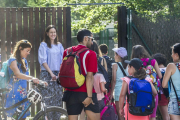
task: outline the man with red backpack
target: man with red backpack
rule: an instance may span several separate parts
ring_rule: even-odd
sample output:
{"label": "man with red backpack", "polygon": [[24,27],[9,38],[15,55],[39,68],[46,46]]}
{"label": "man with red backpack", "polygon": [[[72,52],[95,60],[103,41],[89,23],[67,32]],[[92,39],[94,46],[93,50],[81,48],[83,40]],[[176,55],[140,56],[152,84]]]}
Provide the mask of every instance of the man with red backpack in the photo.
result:
{"label": "man with red backpack", "polygon": [[[77,39],[79,44],[76,46],[72,46],[72,47],[65,50],[63,56],[63,61],[67,61],[65,60],[68,59],[70,53],[67,52],[69,51],[73,52],[78,53],[78,54],[76,58],[79,59],[78,61],[74,63],[74,69],[76,69],[77,65],[78,65],[80,69],[78,72],[82,73],[83,76],[85,76],[85,80],[81,86],[75,88],[66,88],[66,91],[64,92],[63,99],[66,103],[66,106],[68,114],[68,119],[71,120],[78,120],[78,116],[81,112],[84,107],[84,109],[86,114],[90,120],[100,120],[100,113],[97,98],[97,96],[93,87],[93,74],[97,72],[97,60],[96,53],[88,48],[90,48],[93,43],[93,37],[92,33],[88,30],[87,29],[83,29],[79,31],[77,35]],[[64,73],[63,68],[62,68],[60,70],[60,79],[62,78],[61,71],[63,71]],[[76,78],[77,73],[76,71],[75,76]],[[61,66],[62,67],[64,67],[63,66],[63,62]],[[84,49],[83,51],[81,50]],[[82,52],[77,52],[80,51]],[[78,82],[77,83],[79,86]]]}

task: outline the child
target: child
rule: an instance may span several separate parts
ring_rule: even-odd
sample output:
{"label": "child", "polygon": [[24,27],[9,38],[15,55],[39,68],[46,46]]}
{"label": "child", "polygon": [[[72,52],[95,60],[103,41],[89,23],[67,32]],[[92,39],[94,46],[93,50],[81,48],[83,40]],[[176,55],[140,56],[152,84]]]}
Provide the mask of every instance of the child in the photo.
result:
{"label": "child", "polygon": [[[166,98],[165,93],[167,90],[168,92],[168,87],[166,91],[163,91],[162,84],[160,87],[160,96],[158,102],[159,109],[161,113],[163,120],[170,120],[170,118],[168,112],[168,104],[169,100]],[[161,72],[164,73],[166,70],[166,66],[165,68],[166,64],[166,59],[165,55],[164,55],[160,53],[157,53],[153,55],[152,58],[156,59],[157,62]]]}
{"label": "child", "polygon": [[[115,52],[114,58],[116,63],[115,62],[112,66],[112,76],[111,89],[110,100],[111,100],[113,96],[113,91],[115,95],[115,100],[116,108],[118,115],[119,120],[122,119],[124,118],[120,118],[119,109],[119,97],[121,90],[122,85],[122,81],[121,78],[125,76],[124,75],[123,72],[124,70],[127,76],[127,69],[126,71],[127,64],[124,62],[127,56],[127,50],[123,47],[119,47],[121,48],[115,48],[111,49]],[[121,65],[123,69],[123,71],[121,69],[119,65]]]}
{"label": "child", "polygon": [[[133,115],[129,113],[129,107],[128,109],[129,104],[126,100],[127,105],[126,103],[124,110],[123,109],[124,102],[127,91],[128,91],[129,94],[129,84],[131,80],[131,79],[127,77],[123,77],[125,78],[122,78],[123,82],[121,91],[119,99],[120,113],[118,113],[122,116],[124,116],[124,112],[125,114],[125,119],[132,120],[149,120],[149,116],[148,115],[146,116],[139,116]],[[129,62],[130,61],[126,62],[130,64],[128,66],[128,74],[134,77],[134,78],[138,78],[139,80],[144,79],[145,79],[150,82],[152,90],[153,95],[156,96],[157,94],[157,92],[151,81],[153,80],[150,78],[146,78],[146,72],[143,68],[143,63],[140,59],[136,58],[133,59]],[[127,112],[128,110],[128,114]]]}
{"label": "child", "polygon": [[[143,65],[146,66],[150,58],[150,56],[146,50],[142,45],[136,45],[134,46],[133,46],[132,50],[131,59],[136,58],[142,59],[140,60],[143,61]],[[155,59],[152,59],[150,62],[151,66],[152,65],[156,72],[159,79],[163,78],[162,77],[162,75],[160,71],[157,63]],[[155,98],[155,107],[153,111],[153,112],[150,117],[151,119],[152,120],[156,120],[156,112],[158,104],[158,93]]]}
{"label": "child", "polygon": [[[179,69],[180,65],[180,43],[177,43],[172,46],[172,53],[171,57],[172,57],[174,63],[169,63],[167,66],[165,74],[163,78],[162,87],[165,88],[167,87],[169,79],[171,78],[172,80],[171,86],[171,90],[170,95],[169,94],[170,100],[168,106],[168,112],[170,116],[170,119],[173,120],[180,120],[180,109],[179,111],[178,106],[180,107],[178,104],[180,104],[177,101],[177,97],[179,98],[180,98],[180,79],[179,81],[180,75],[180,67]],[[176,95],[175,93],[176,90],[177,96]],[[174,88],[173,89],[173,84],[174,86]],[[175,87],[175,90],[175,91],[174,91],[174,89]]]}

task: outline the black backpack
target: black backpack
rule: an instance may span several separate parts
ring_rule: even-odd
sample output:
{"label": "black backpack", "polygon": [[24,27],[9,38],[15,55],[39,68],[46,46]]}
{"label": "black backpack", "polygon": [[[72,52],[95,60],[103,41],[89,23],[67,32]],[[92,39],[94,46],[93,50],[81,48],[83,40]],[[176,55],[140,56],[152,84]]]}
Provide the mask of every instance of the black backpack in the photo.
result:
{"label": "black backpack", "polygon": [[109,89],[110,82],[107,71],[105,70],[104,66],[101,65],[101,62],[103,58],[101,57],[99,57],[98,62],[98,73],[104,74],[103,75],[106,81],[105,87],[108,91]]}
{"label": "black backpack", "polygon": [[112,63],[116,63],[114,62],[116,61],[108,56],[102,56],[106,59],[108,72],[108,77],[111,82],[112,79]]}

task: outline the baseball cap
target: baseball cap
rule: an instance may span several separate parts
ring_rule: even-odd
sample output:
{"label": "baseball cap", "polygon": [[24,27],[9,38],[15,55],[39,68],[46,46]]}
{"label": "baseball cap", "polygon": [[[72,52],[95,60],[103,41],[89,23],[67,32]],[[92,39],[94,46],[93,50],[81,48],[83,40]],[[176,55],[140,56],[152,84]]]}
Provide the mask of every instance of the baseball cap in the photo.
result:
{"label": "baseball cap", "polygon": [[137,70],[138,70],[143,67],[143,62],[138,58],[133,58],[133,59],[129,61],[127,60],[125,60],[125,64],[126,63],[132,66]]}
{"label": "baseball cap", "polygon": [[125,58],[123,57],[127,56],[127,52],[126,48],[122,47],[118,47],[120,48],[113,48],[112,50],[117,53],[120,57]]}

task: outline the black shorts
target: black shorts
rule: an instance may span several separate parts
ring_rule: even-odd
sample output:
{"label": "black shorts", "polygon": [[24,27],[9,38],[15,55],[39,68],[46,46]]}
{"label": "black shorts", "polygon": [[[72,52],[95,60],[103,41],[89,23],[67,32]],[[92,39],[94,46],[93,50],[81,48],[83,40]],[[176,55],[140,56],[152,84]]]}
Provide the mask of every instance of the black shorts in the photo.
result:
{"label": "black shorts", "polygon": [[68,115],[79,115],[82,111],[83,107],[85,111],[86,110],[89,110],[95,113],[100,113],[98,104],[97,95],[98,94],[94,93],[92,95],[92,99],[94,103],[94,106],[92,103],[88,106],[86,108],[82,102],[87,98],[87,93],[85,92],[77,92],[69,91],[65,91],[63,97],[63,101],[66,102],[66,106]]}

